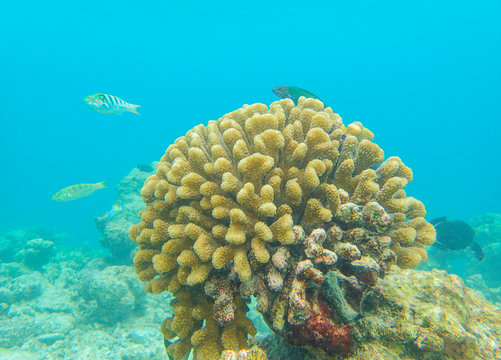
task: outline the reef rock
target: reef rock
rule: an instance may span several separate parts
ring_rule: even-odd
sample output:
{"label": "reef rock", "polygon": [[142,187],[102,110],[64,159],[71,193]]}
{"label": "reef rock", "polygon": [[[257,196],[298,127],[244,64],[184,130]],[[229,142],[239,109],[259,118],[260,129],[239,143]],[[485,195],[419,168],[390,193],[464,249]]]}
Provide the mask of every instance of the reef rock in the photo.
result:
{"label": "reef rock", "polygon": [[28,228],[16,230],[0,234],[0,262],[5,263],[9,263],[14,261],[21,262],[25,265],[33,269],[39,269],[46,264],[55,253],[56,245],[67,241],[67,235],[53,229],[40,227],[32,227]]}
{"label": "reef rock", "polygon": [[121,180],[117,186],[118,197],[116,202],[110,210],[105,215],[95,218],[96,225],[101,234],[100,242],[102,246],[110,251],[112,262],[116,264],[130,264],[136,247],[134,243],[130,241],[128,230],[132,224],[137,223],[140,218],[138,214],[145,206],[140,195],[141,189],[146,179],[154,173],[152,172],[145,172],[136,167],[127,176]]}
{"label": "reef rock", "polygon": [[115,323],[131,314],[144,300],[145,293],[141,286],[137,281],[134,275],[127,266],[110,266],[100,270],[91,267],[82,271],[80,293],[83,298],[88,301],[86,311],[87,317],[96,321],[110,324]]}
{"label": "reef rock", "polygon": [[[102,253],[92,253],[87,250],[61,246],[48,264],[43,267],[43,272],[34,270],[21,263],[0,263],[0,359],[60,360],[65,359],[98,359],[117,360],[138,359],[151,360],[165,358],[165,350],[157,326],[171,312],[168,305],[170,298],[168,294],[153,297],[146,295],[131,266],[110,266],[103,258],[95,258]],[[7,237],[20,245],[14,249],[21,249],[26,242],[18,241],[32,238],[33,234],[27,234],[23,231],[8,232]],[[6,239],[5,234],[0,234],[0,239]]]}
{"label": "reef rock", "polygon": [[482,245],[486,245],[492,243],[497,243],[501,242],[501,214],[491,213],[487,213],[485,214],[476,216],[472,218],[469,222],[475,230],[476,234],[476,241]]}
{"label": "reef rock", "polygon": [[411,270],[401,270],[394,268],[362,302],[362,316],[353,323],[353,333],[357,344],[351,354],[345,357],[338,355],[328,356],[314,347],[291,347],[275,335],[264,339],[255,340],[266,352],[270,359],[278,360],[287,358],[329,360],[340,359],[353,360],[392,359],[435,359],[448,360],[501,359],[501,310],[488,302],[476,292],[466,287],[459,277],[436,270],[431,272]]}
{"label": "reef rock", "polygon": [[54,242],[40,238],[36,239],[32,239],[27,242],[25,247],[18,252],[15,256],[15,260],[23,263],[27,266],[34,269],[40,269],[44,265],[48,263],[50,259],[55,253],[56,248]]}
{"label": "reef rock", "polygon": [[491,213],[474,217],[470,222],[474,228],[476,233],[476,241],[480,243],[484,249],[485,255],[484,261],[480,262],[470,259],[467,268],[466,277],[470,277],[481,273],[482,280],[489,289],[485,293],[482,288],[476,286],[476,282],[472,282],[472,286],[476,289],[482,290],[489,300],[500,302],[499,296],[489,297],[489,294],[499,293],[499,289],[501,286],[501,278],[499,275],[499,265],[501,262],[501,214],[495,214]]}

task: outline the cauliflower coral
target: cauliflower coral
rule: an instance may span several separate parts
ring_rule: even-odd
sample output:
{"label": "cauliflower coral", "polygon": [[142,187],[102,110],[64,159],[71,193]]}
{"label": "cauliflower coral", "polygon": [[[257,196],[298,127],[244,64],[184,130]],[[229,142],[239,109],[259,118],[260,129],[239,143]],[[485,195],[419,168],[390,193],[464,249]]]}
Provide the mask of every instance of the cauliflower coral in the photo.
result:
{"label": "cauliflower coral", "polygon": [[224,350],[237,352],[247,347],[247,337],[256,333],[253,324],[246,316],[248,299],[257,296],[259,310],[270,327],[293,344],[321,346],[328,353],[348,353],[353,345],[350,322],[357,317],[357,305],[349,299],[357,288],[361,292],[376,285],[395,262],[406,269],[416,267],[427,259],[425,247],[435,241],[435,228],[424,219],[425,207],[420,201],[406,195],[404,188],[412,179],[412,171],[397,157],[384,158],[383,150],[373,142],[373,134],[357,122],[346,127],[339,116],[320,101],[301,97],[296,107],[289,98],[272,103],[269,108],[263,104],[247,105],[205,125],[198,125],[170,146],[158,164],[156,174],[147,179],[141,193],[147,208],[141,212],[141,222],[130,229],[130,238],[140,246],[134,262],[137,275],[146,283],[146,290],[153,293],[168,291],[174,294],[174,316],[164,322],[161,329],[165,338],[172,341],[167,350],[172,359],[180,360],[193,349],[194,360],[219,359]]}

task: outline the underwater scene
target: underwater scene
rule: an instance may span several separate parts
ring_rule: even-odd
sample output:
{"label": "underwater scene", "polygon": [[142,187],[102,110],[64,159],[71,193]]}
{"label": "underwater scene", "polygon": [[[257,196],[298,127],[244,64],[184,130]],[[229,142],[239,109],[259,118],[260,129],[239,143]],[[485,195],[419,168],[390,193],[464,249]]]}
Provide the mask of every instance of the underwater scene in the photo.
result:
{"label": "underwater scene", "polygon": [[501,360],[501,84],[501,2],[495,0],[406,2],[365,0],[253,1],[51,1],[24,1],[4,3],[0,15],[0,148],[0,360],[373,360]]}

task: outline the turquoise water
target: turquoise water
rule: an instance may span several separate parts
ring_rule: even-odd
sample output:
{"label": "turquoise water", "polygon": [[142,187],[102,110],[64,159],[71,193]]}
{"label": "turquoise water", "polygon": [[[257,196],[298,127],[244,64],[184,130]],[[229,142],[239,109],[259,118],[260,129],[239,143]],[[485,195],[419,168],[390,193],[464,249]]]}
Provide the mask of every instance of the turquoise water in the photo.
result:
{"label": "turquoise water", "polygon": [[[497,269],[501,260],[501,154],[498,137],[501,131],[501,4],[496,0],[462,1],[294,1],[115,1],[29,1],[4,2],[0,15],[0,359],[165,359],[163,340],[158,327],[171,314],[169,294],[146,295],[131,265],[130,254],[134,244],[128,241],[127,230],[143,203],[129,199],[134,208],[111,210],[117,199],[117,184],[122,180],[122,200],[148,176],[134,167],[159,160],[170,143],[196,125],[213,120],[244,105],[259,102],[269,104],[278,99],[271,90],[278,85],[295,85],[312,91],[342,116],[345,125],[359,120],[376,135],[374,140],[385,152],[385,157],[398,156],[414,171],[414,180],[405,190],[425,203],[429,220],[442,216],[469,221],[488,257],[480,264],[468,249],[453,253],[432,248],[424,269],[439,268],[461,275],[468,286],[477,290],[498,307],[501,303],[501,284]],[[83,97],[97,93],[113,94],[140,107],[140,114],[100,114],[84,106]],[[104,181],[109,187],[76,201],[58,202],[51,200],[55,192],[69,185]],[[254,311],[250,316],[262,333],[269,331]],[[100,245],[96,217],[105,241],[110,252]]]}
{"label": "turquoise water", "polygon": [[[414,170],[415,179],[409,190],[426,204],[430,218],[444,215],[464,219],[480,213],[501,211],[499,179],[500,152],[497,140],[501,125],[501,22],[501,5],[500,1],[454,2],[423,1],[407,5],[397,1],[320,1],[254,2],[149,1],[90,1],[23,1],[4,4],[0,15],[1,123],[0,229],[9,230],[28,225],[56,226],[66,231],[79,241],[95,241],[98,237],[92,218],[105,213],[115,200],[114,185],[136,165],[159,159],[168,145],[195,125],[215,119],[245,103],[262,102],[268,104],[277,99],[270,88],[280,85],[297,85],[315,92],[338,112],[346,123],[361,121],[376,134],[375,141],[384,149],[387,156],[398,155]],[[82,105],[82,97],[99,92],[110,93],[141,106],[141,117],[130,113],[120,116],[95,113]],[[51,196],[63,186],[106,180],[111,187],[79,201],[60,203],[51,201]]]}

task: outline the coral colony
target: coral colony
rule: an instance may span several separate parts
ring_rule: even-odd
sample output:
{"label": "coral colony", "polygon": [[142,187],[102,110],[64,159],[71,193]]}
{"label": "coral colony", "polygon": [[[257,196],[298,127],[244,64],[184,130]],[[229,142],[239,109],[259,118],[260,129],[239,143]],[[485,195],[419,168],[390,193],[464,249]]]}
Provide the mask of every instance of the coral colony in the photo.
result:
{"label": "coral colony", "polygon": [[412,179],[412,171],[397,157],[384,158],[383,150],[373,142],[373,134],[357,122],[346,127],[339,116],[318,100],[301,97],[296,107],[290,98],[274,102],[268,107],[263,104],[247,105],[203,126],[198,125],[170,146],[159,162],[157,171],[145,183],[141,193],[147,208],[141,212],[141,222],[130,227],[130,236],[140,248],[134,259],[135,270],[148,292],[159,293],[167,290],[174,294],[173,317],[165,320],[161,328],[164,338],[172,341],[167,350],[171,358],[180,360],[193,349],[194,360],[229,359],[265,359],[265,354],[257,347],[248,350],[247,337],[256,333],[253,323],[246,316],[251,296],[257,297],[257,308],[271,329],[292,344],[318,348],[328,355],[348,355],[358,346],[353,332],[354,322],[361,317],[365,301],[377,296],[379,280],[388,274],[394,262],[403,268],[415,268],[427,259],[426,246],[435,242],[435,228],[424,219],[426,209],[420,201],[407,195],[403,189]]}

